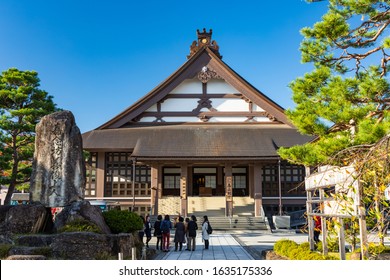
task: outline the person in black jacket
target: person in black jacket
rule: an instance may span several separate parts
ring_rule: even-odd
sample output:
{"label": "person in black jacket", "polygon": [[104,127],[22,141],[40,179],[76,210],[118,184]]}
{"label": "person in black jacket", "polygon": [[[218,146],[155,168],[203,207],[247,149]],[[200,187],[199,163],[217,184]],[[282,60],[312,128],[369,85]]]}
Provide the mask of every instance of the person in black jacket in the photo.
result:
{"label": "person in black jacket", "polygon": [[143,238],[145,233],[144,228],[145,230],[145,220],[143,216],[141,214],[140,217],[141,221],[142,219],[143,228],[138,231],[138,235],[141,242],[143,243]]}
{"label": "person in black jacket", "polygon": [[178,246],[180,251],[182,250],[182,246],[185,240],[185,231],[184,218],[180,216],[179,218],[178,216],[178,220],[175,225],[175,237],[174,235],[175,251],[179,250],[178,249]]}
{"label": "person in black jacket", "polygon": [[161,227],[162,215],[158,215],[157,219],[154,224],[154,235],[157,239],[156,246],[156,250],[161,250],[162,252],[162,234]]}
{"label": "person in black jacket", "polygon": [[197,222],[196,216],[192,215],[187,228],[189,240],[188,239],[187,249],[185,249],[191,251],[195,251],[196,245],[196,236],[198,227],[196,222]]}
{"label": "person in black jacket", "polygon": [[149,245],[148,244],[152,237],[151,232],[151,228],[150,217],[148,214],[145,219],[144,230],[146,237],[146,247],[149,248]]}

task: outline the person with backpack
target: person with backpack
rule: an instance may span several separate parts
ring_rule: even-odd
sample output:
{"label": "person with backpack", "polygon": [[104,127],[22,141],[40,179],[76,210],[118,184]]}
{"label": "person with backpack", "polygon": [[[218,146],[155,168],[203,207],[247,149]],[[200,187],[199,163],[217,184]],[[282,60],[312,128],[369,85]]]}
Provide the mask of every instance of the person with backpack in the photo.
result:
{"label": "person with backpack", "polygon": [[208,219],[208,216],[206,215],[205,214],[202,226],[202,238],[204,241],[205,246],[204,249],[207,250],[209,249],[209,242],[210,234],[212,233],[212,229]]}
{"label": "person with backpack", "polygon": [[196,221],[197,223],[197,220],[195,216],[193,215],[192,214],[191,219],[188,223],[187,230],[188,238],[187,245],[187,249],[185,250],[192,251],[190,250],[195,251],[196,245],[196,236],[198,227]]}
{"label": "person with backpack", "polygon": [[165,215],[164,219],[161,224],[162,238],[163,248],[163,252],[168,252],[169,250],[170,235],[170,231],[172,228],[172,223],[171,223],[169,215]]}
{"label": "person with backpack", "polygon": [[154,233],[153,235],[157,238],[156,245],[156,250],[161,250],[162,252],[162,234],[161,227],[162,219],[162,215],[158,215],[153,227],[154,227]]}

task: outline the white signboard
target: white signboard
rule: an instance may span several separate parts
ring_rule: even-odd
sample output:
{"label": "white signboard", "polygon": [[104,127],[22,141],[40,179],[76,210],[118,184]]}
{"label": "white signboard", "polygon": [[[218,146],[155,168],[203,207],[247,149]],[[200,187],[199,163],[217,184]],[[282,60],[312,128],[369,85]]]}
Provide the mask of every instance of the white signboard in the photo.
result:
{"label": "white signboard", "polygon": [[389,200],[390,200],[390,185],[385,189],[384,194],[386,199]]}
{"label": "white signboard", "polygon": [[352,185],[355,181],[355,171],[353,167],[349,166],[345,167],[325,166],[318,172],[308,176],[305,179],[305,189],[308,190],[324,187],[339,185],[341,184],[346,187]]}
{"label": "white signboard", "polygon": [[328,193],[323,204],[323,213],[333,215],[351,215],[357,211],[358,197],[357,198],[359,182],[356,178],[354,167],[349,166],[345,167],[323,166],[318,173],[315,173],[305,178],[305,190],[310,191],[321,188],[329,188]]}

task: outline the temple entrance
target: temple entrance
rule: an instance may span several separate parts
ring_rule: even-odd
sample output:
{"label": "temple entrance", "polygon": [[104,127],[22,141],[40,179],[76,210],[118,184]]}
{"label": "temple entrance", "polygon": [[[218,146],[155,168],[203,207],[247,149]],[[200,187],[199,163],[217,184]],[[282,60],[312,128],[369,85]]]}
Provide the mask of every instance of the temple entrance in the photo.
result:
{"label": "temple entrance", "polygon": [[193,177],[193,194],[194,196],[198,196],[199,194],[199,190],[203,190],[201,189],[205,188],[205,175],[199,174],[195,174]]}
{"label": "temple entrance", "polygon": [[216,179],[216,175],[196,174],[194,174],[193,179],[193,195],[196,196],[210,196],[215,195],[216,183],[215,185]]}
{"label": "temple entrance", "polygon": [[193,187],[192,192],[194,196],[210,196],[215,195],[215,192],[217,184],[217,168],[213,167],[194,167],[193,170]]}

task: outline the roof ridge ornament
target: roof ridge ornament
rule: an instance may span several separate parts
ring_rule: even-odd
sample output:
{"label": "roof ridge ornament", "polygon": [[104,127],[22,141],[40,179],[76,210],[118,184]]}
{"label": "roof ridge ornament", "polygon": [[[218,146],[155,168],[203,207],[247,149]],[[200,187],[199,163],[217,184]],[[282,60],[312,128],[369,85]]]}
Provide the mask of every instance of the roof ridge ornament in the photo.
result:
{"label": "roof ridge ornament", "polygon": [[187,57],[188,59],[190,58],[201,49],[204,47],[208,47],[211,50],[221,59],[222,59],[222,57],[219,52],[219,47],[216,41],[215,40],[211,40],[212,34],[212,29],[210,29],[208,33],[205,28],[203,28],[203,32],[200,32],[198,28],[197,33],[198,41],[193,41],[190,47],[190,53]]}

